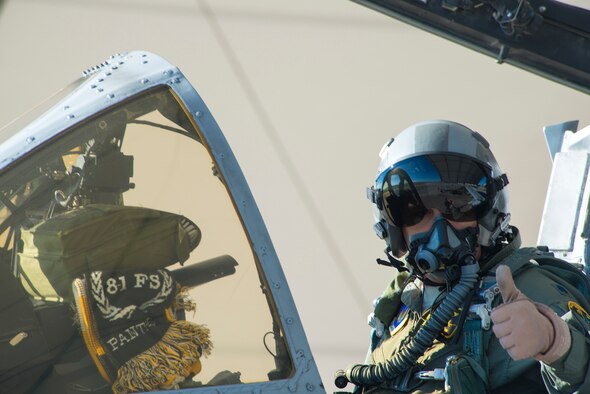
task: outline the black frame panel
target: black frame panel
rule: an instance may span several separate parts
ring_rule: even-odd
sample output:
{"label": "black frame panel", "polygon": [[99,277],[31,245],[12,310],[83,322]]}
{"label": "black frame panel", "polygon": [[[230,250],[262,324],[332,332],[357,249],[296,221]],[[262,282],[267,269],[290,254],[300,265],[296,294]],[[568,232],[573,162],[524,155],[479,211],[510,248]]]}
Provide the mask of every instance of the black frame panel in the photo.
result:
{"label": "black frame panel", "polygon": [[[580,8],[550,0],[352,0],[358,3],[435,34],[495,58],[500,63],[508,63],[584,92],[590,95],[590,10]],[[505,22],[515,16],[514,33],[507,32],[502,27],[499,21]],[[506,22],[503,27],[512,25]]]}

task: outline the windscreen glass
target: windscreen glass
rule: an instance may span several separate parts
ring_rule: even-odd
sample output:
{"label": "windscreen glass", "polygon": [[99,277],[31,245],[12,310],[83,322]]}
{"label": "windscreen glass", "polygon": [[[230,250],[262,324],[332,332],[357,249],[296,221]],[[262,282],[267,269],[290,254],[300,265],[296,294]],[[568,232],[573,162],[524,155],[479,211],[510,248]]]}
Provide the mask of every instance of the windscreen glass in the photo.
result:
{"label": "windscreen glass", "polygon": [[176,96],[163,86],[125,102],[88,120],[0,174],[0,392],[63,393],[68,392],[122,393],[258,382],[286,378],[292,374],[292,364],[270,293],[232,199],[204,140],[186,115]]}
{"label": "windscreen glass", "polygon": [[45,113],[74,91],[86,81],[86,77],[82,77],[68,85],[30,110],[22,114],[14,114],[14,116],[18,116],[12,121],[5,125],[0,125],[0,143],[2,143],[14,134]]}

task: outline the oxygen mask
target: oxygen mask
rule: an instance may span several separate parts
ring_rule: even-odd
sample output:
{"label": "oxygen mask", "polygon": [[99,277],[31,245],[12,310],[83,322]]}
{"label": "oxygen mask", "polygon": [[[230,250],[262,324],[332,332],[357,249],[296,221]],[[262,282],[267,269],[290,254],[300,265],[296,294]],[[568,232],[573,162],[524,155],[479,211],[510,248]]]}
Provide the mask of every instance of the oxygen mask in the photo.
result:
{"label": "oxygen mask", "polygon": [[441,216],[434,218],[434,223],[429,231],[410,236],[409,243],[409,253],[407,257],[407,261],[422,274],[427,274],[436,275],[443,272],[448,279],[456,279],[460,274],[460,266],[472,263],[475,259],[475,250],[477,245],[478,231],[478,227],[470,227],[460,230],[455,229],[448,221]]}

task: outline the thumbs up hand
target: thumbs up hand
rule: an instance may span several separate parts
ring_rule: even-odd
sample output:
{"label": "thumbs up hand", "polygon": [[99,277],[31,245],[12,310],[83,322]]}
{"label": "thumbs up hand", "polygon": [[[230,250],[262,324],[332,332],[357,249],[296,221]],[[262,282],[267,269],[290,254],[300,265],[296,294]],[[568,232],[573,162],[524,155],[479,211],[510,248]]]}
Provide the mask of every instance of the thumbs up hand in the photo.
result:
{"label": "thumbs up hand", "polygon": [[496,271],[496,278],[497,282],[504,304],[506,304],[514,302],[518,299],[524,299],[529,300],[526,296],[517,289],[512,276],[511,271],[509,267],[505,265],[500,265]]}
{"label": "thumbs up hand", "polygon": [[567,325],[552,309],[545,305],[533,302],[516,287],[510,270],[507,266],[503,265],[496,270],[496,279],[504,303],[493,309],[491,314],[493,332],[499,340],[501,345],[515,361],[531,357],[549,364],[557,360],[567,352],[571,345],[571,335]]}

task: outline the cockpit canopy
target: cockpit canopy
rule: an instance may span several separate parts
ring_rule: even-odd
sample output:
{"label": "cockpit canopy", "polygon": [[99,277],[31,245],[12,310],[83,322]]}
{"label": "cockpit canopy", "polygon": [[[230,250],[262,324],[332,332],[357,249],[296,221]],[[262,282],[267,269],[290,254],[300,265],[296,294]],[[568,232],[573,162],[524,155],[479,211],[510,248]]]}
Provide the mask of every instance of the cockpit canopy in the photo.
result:
{"label": "cockpit canopy", "polygon": [[[0,131],[3,143],[0,147],[0,300],[3,325],[0,334],[0,389],[61,394],[66,386],[101,392],[138,392],[177,388],[197,390],[212,386],[251,383],[259,390],[280,391],[288,381],[290,392],[296,392],[302,376],[317,386],[321,384],[278,261],[252,197],[225,139],[198,95],[178,70],[156,56],[141,51],[115,57],[88,72],[48,111],[23,129],[17,124]],[[294,361],[307,358],[306,371],[299,370]]]}

